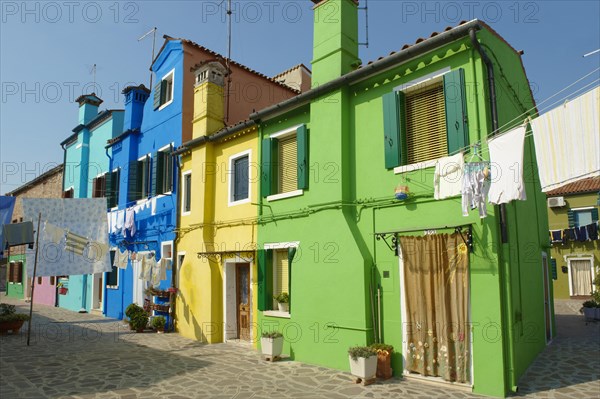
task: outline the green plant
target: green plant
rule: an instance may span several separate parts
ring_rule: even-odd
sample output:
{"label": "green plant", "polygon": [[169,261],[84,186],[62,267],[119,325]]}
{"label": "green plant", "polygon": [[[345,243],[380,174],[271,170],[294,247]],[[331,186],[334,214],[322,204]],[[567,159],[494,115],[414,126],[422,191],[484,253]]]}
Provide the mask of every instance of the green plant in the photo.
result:
{"label": "green plant", "polygon": [[261,336],[264,338],[274,338],[283,337],[283,336],[280,332],[276,331],[269,331],[267,332],[262,332]]}
{"label": "green plant", "polygon": [[283,292],[274,297],[274,299],[279,303],[289,303],[289,294],[285,292]]}
{"label": "green plant", "polygon": [[0,303],[0,322],[26,321],[30,320],[29,315],[22,313],[16,313],[16,309],[14,305],[7,304],[3,303]]}
{"label": "green plant", "polygon": [[151,325],[152,323],[152,327],[158,331],[163,331],[166,323],[166,318],[163,316],[155,316],[152,320]]}
{"label": "green plant", "polygon": [[134,303],[131,303],[126,309],[125,313],[129,320],[130,327],[134,330],[140,330],[144,329],[147,325],[149,320],[149,316],[147,312],[141,307]]}
{"label": "green plant", "polygon": [[131,319],[135,314],[142,312],[144,312],[144,309],[138,305],[134,303],[132,303],[126,308],[125,313],[125,315],[129,318]]}
{"label": "green plant", "polygon": [[389,353],[391,353],[393,350],[393,346],[391,345],[386,344],[382,343],[374,343],[368,346],[376,351],[385,351]]}
{"label": "green plant", "polygon": [[348,351],[348,353],[352,359],[352,360],[356,360],[360,357],[361,358],[368,358],[375,355],[377,353],[375,349],[371,347],[365,346],[357,346],[355,347],[350,347]]}

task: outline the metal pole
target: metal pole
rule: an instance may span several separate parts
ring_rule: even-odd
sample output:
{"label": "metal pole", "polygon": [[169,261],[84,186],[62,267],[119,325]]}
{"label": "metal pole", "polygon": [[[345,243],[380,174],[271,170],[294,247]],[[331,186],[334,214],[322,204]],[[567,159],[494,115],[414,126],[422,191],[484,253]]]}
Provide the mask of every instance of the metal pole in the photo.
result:
{"label": "metal pole", "polygon": [[[152,65],[155,55],[155,51],[156,33],[157,29],[158,28],[154,27],[153,31],[153,38],[152,57],[150,66],[152,70]],[[153,78],[152,71],[151,69],[150,74],[150,85],[149,89],[152,90]]]}
{"label": "metal pole", "polygon": [[381,286],[378,285],[377,291],[377,295],[378,305],[377,303],[378,309],[378,342],[380,343],[382,342],[381,323]]}
{"label": "metal pole", "polygon": [[38,216],[38,219],[36,235],[36,248],[34,262],[34,266],[32,278],[32,287],[30,305],[29,319],[29,323],[27,335],[27,346],[31,345],[30,344],[30,338],[32,327],[32,313],[34,298],[35,279],[37,270],[38,257],[39,247],[39,238],[41,218],[41,211]]}

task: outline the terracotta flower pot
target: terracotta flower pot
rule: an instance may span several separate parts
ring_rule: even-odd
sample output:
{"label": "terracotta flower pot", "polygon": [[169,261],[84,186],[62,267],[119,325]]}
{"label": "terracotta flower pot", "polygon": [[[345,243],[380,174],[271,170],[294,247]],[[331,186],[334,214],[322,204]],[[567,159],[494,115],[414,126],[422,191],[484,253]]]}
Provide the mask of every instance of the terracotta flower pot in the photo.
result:
{"label": "terracotta flower pot", "polygon": [[393,371],[391,367],[391,361],[392,353],[384,350],[380,350],[377,354],[377,370],[376,374],[377,378],[384,379],[388,379],[392,377]]}
{"label": "terracotta flower pot", "polygon": [[9,330],[12,334],[18,334],[20,330],[24,323],[24,320],[18,320],[14,321],[0,322],[0,334],[8,334]]}

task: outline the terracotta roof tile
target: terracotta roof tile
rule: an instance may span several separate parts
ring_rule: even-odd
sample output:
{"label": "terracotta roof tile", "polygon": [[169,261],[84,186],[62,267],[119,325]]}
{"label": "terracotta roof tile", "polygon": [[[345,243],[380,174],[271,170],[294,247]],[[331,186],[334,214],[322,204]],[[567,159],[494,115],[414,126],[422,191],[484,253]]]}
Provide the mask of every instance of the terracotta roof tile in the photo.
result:
{"label": "terracotta roof tile", "polygon": [[582,179],[572,183],[570,183],[556,189],[546,192],[547,197],[566,195],[569,194],[574,194],[587,193],[591,192],[600,191],[600,177],[592,177],[590,178]]}

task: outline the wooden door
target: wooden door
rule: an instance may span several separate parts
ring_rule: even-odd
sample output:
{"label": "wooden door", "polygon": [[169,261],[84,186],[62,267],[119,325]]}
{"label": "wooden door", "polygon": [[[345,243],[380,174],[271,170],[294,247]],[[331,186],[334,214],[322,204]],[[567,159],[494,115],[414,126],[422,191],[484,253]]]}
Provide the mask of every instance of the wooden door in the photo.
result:
{"label": "wooden door", "polygon": [[248,264],[236,264],[236,297],[237,319],[237,331],[239,339],[248,340],[250,339],[250,272]]}

